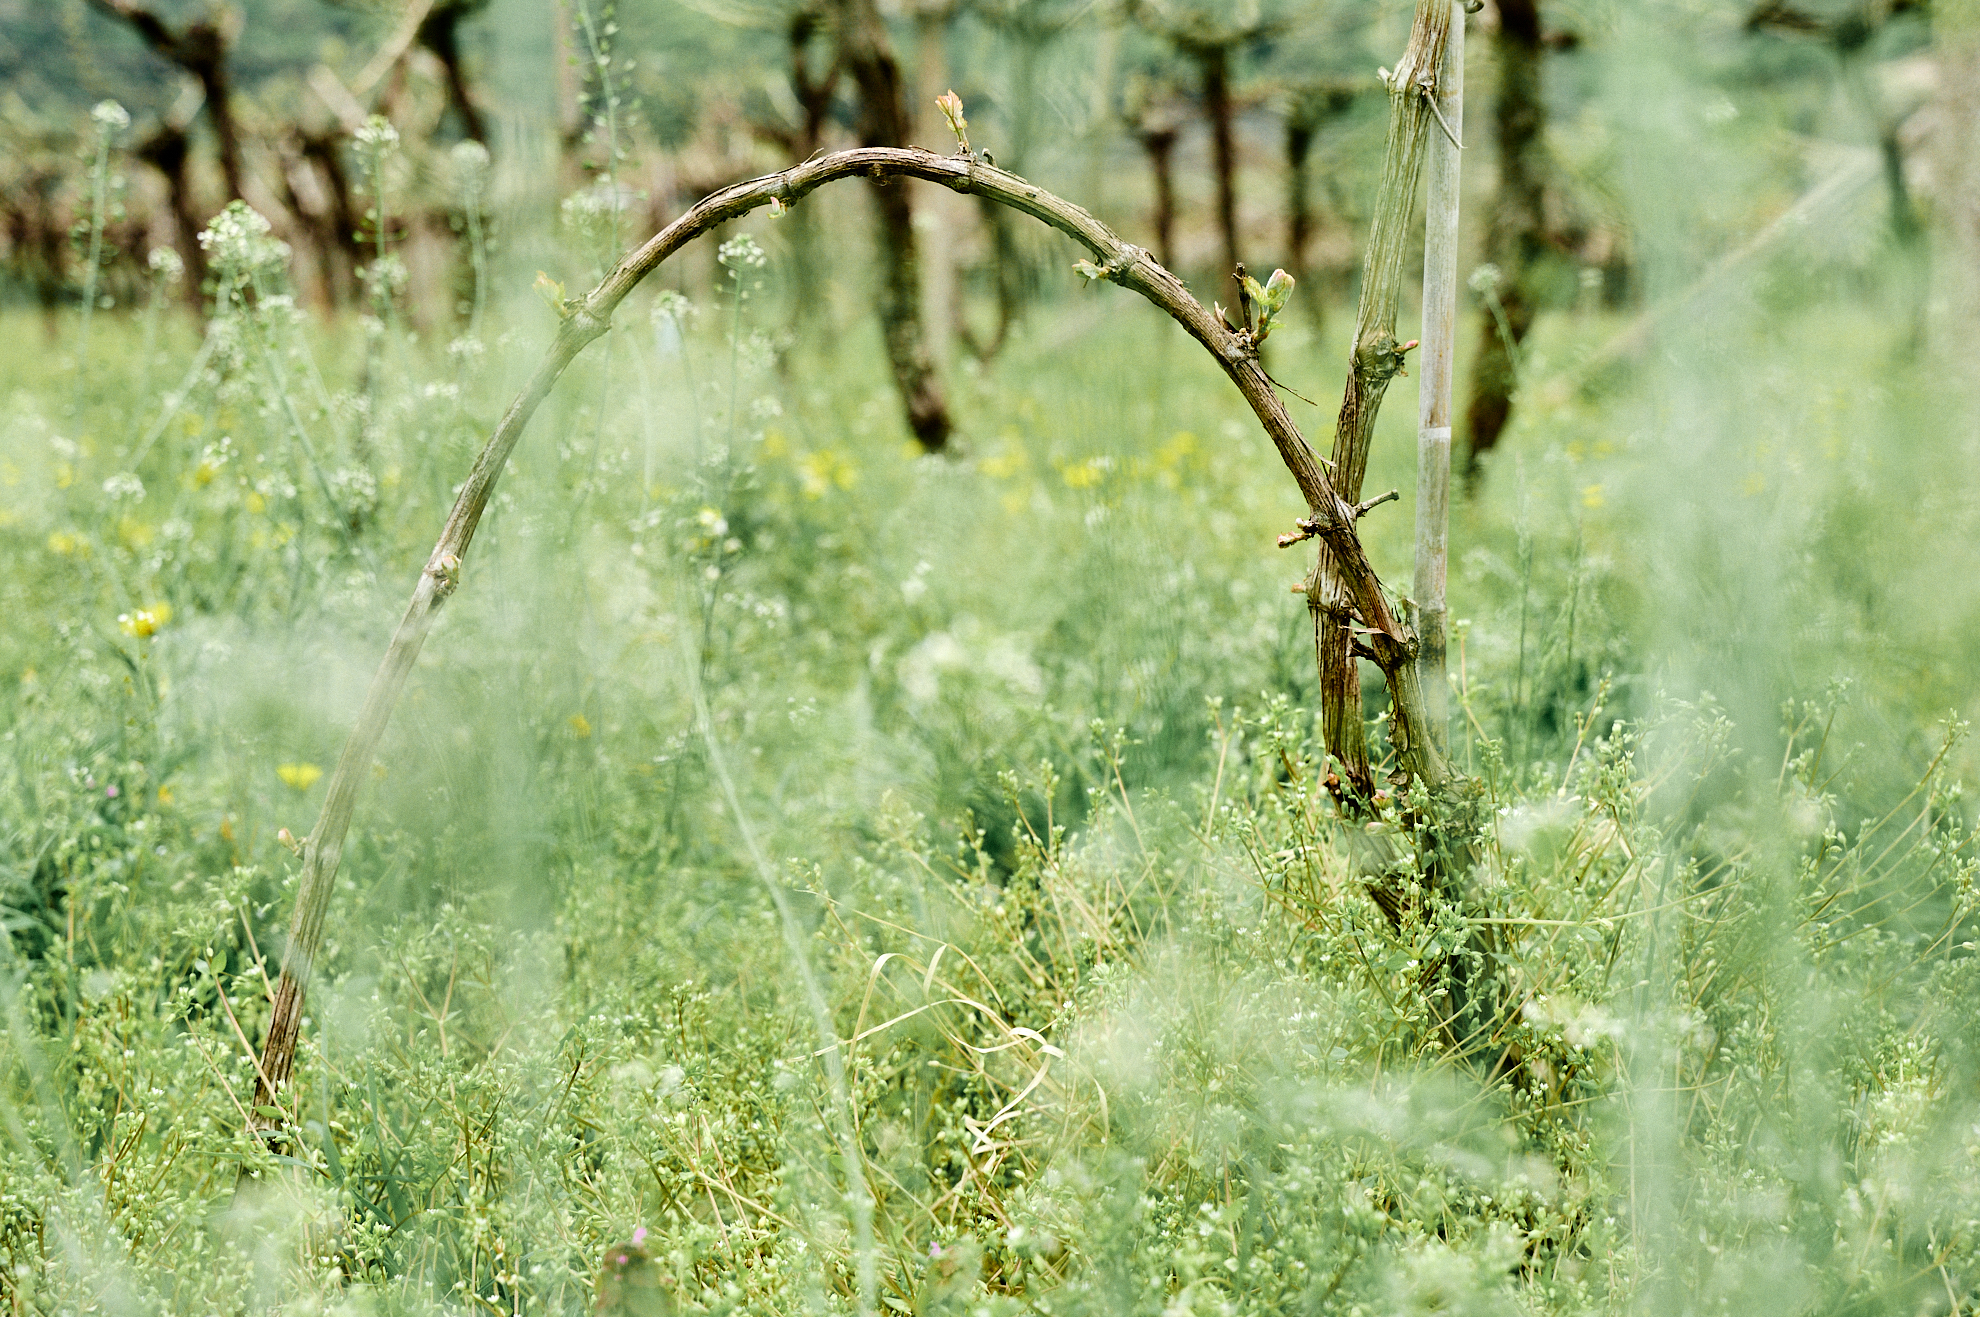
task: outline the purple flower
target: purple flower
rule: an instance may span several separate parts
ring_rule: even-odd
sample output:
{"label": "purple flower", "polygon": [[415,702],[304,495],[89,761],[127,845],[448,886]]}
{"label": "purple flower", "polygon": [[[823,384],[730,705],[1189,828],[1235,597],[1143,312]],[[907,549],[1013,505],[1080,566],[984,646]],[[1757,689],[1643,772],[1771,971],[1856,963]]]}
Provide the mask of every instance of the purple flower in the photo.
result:
{"label": "purple flower", "polygon": [[106,798],[115,798],[120,794],[119,789],[116,785],[112,784],[105,788]]}
{"label": "purple flower", "polygon": [[636,1228],[631,1237],[631,1241],[634,1246],[638,1246],[642,1244],[648,1232],[645,1226],[641,1225]]}

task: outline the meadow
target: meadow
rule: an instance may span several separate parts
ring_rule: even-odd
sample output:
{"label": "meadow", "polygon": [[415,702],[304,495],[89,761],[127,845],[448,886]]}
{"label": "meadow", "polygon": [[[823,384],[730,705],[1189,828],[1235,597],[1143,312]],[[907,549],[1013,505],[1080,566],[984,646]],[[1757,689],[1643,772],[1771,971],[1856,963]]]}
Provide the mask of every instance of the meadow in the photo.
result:
{"label": "meadow", "polygon": [[[1452,512],[1451,759],[1470,781],[1472,867],[1447,900],[1422,885],[1418,833],[1341,816],[1326,789],[1303,551],[1273,547],[1302,505],[1245,403],[1182,331],[1118,288],[1076,288],[1070,244],[1047,248],[1042,303],[993,362],[950,369],[955,451],[927,456],[907,438],[849,239],[821,302],[800,298],[788,217],[744,220],[688,275],[637,292],[541,409],[511,464],[371,768],[337,881],[293,1080],[271,1111],[249,1110],[304,837],[370,677],[471,460],[557,327],[528,277],[559,252],[581,269],[596,233],[516,221],[459,318],[383,299],[374,318],[299,310],[277,255],[243,235],[203,328],[158,289],[114,312],[0,312],[0,1011],[0,1290],[11,1312],[1268,1313],[1965,1313],[1980,1305],[1980,866],[1966,797],[1980,640],[1980,451],[1967,326],[1938,304],[1924,346],[1911,342],[1865,198],[1718,283],[1692,284],[1718,232],[1666,192],[1679,163],[1653,157],[1637,180],[1649,293],[1680,308],[1641,352],[1603,356],[1638,313],[1590,298],[1542,319],[1526,346],[1514,429]],[[1269,359],[1310,435],[1330,426],[1351,317],[1333,304],[1273,335]],[[1367,488],[1404,492],[1362,524],[1386,580],[1409,578],[1415,423],[1406,381],[1383,412]],[[1779,181],[1741,139],[1683,155],[1765,209]],[[1442,1024],[1458,968],[1490,1019],[1462,1048]],[[1393,844],[1387,873],[1363,872],[1369,830]]]}

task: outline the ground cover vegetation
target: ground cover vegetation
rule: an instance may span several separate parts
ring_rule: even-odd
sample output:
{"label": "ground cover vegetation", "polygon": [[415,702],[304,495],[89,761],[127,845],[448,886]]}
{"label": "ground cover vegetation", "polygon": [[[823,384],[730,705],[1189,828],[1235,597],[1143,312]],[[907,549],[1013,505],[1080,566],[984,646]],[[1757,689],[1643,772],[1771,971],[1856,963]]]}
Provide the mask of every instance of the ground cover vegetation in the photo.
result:
{"label": "ground cover vegetation", "polygon": [[[1211,1313],[1969,1312],[1980,1303],[1980,1072],[1970,718],[1980,642],[1980,444],[1970,346],[1980,313],[1979,22],[1969,7],[1495,6],[1469,20],[1459,383],[1461,485],[1451,504],[1446,791],[1406,774],[1365,611],[1339,610],[1356,706],[1328,723],[1314,545],[1273,546],[1312,514],[1236,377],[1087,249],[1021,215],[920,181],[829,186],[731,218],[638,283],[544,397],[459,557],[433,548],[486,440],[613,265],[707,193],[850,146],[960,149],[1086,207],[1248,328],[1230,257],[1298,277],[1258,356],[1316,446],[1350,355],[1408,7],[761,4],[259,4],[211,10],[97,1],[26,9],[0,42],[9,179],[0,391],[0,1297],[22,1312]],[[322,864],[320,811],[412,582],[445,599],[359,781],[341,863]],[[1402,617],[1412,558],[1413,375],[1373,420],[1364,490],[1404,492],[1353,526]],[[288,1074],[265,1074],[305,874],[330,884]],[[1365,782],[1340,737],[1365,726]]]}

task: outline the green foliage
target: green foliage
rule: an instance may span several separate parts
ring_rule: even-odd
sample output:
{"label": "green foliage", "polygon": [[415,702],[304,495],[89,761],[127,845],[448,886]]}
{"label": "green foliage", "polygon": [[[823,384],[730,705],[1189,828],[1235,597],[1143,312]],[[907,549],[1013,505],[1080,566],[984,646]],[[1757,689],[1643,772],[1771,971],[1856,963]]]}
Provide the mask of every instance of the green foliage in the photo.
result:
{"label": "green foliage", "polygon": [[[1771,255],[1642,363],[1578,373],[1623,323],[1595,298],[1539,324],[1525,346],[1518,422],[1454,529],[1451,757],[1468,784],[1364,826],[1336,816],[1314,717],[1312,634],[1272,540],[1295,508],[1272,449],[1192,342],[1128,304],[1051,306],[978,372],[953,372],[964,454],[931,463],[904,443],[871,328],[823,297],[807,334],[784,331],[797,239],[768,216],[728,233],[669,289],[639,293],[541,410],[492,503],[365,786],[274,1140],[244,1133],[298,864],[285,839],[307,832],[350,718],[468,462],[633,210],[614,176],[656,67],[603,61],[644,7],[624,0],[578,52],[605,176],[568,200],[528,192],[500,157],[455,150],[447,173],[475,284],[452,321],[384,263],[366,321],[302,316],[275,232],[244,205],[211,222],[211,319],[101,314],[82,362],[68,346],[0,359],[0,992],[0,1291],[14,1312],[854,1312],[869,1268],[879,1310],[915,1314],[1948,1312],[1980,1299],[1975,919],[1980,893],[1970,802],[1976,521],[1952,358],[1885,356],[1871,206]],[[1680,287],[1736,220],[1680,214],[1649,133],[1631,187],[1660,195],[1655,277]],[[1239,316],[1296,384],[1348,350],[1298,317],[1276,272]],[[372,137],[375,243],[432,161],[408,141],[400,176]],[[1686,166],[1792,193],[1747,137],[1726,136]],[[1408,487],[1413,417],[1393,399],[1367,479]],[[669,59],[754,48],[761,31],[687,16]],[[1410,517],[1377,507],[1362,527],[1387,579],[1405,579]],[[874,1224],[865,1250],[839,1132],[848,1118]],[[1630,102],[1690,113],[1648,60]],[[1020,113],[967,87],[981,145]],[[1562,154],[1580,165],[1620,149],[1579,119]],[[821,1038],[775,897],[827,999]],[[1894,508],[1933,526],[1928,555],[1893,535]],[[980,21],[1045,46],[1015,5]],[[1072,78],[1049,60],[1024,72],[1049,92]],[[1050,30],[1058,61],[1093,35]]]}
{"label": "green foliage", "polygon": [[[859,1274],[816,1034],[696,734],[681,664],[692,661],[828,990],[872,1194],[880,1305],[904,1312],[1609,1311],[1639,1302],[1809,1310],[1913,1304],[1972,1283],[1969,1021],[1976,872],[1951,735],[1907,796],[1845,740],[1849,692],[1790,707],[1769,768],[1724,713],[1626,686],[1632,594],[1589,549],[1602,513],[1567,474],[1581,529],[1540,529],[1530,488],[1506,566],[1477,558],[1459,687],[1462,757],[1482,780],[1433,830],[1345,828],[1329,807],[1298,628],[1286,626],[1263,555],[1272,469],[1213,382],[1067,386],[1019,359],[967,464],[933,468],[887,445],[878,379],[800,367],[784,383],[744,301],[704,328],[677,294],[619,328],[660,363],[602,423],[581,374],[504,490],[382,757],[347,858],[298,1069],[272,1148],[242,1133],[294,862],[272,834],[303,827],[390,605],[378,568],[416,565],[466,446],[500,403],[511,342],[470,354],[388,345],[409,374],[378,389],[379,426],[330,381],[378,349],[298,328],[263,269],[261,232],[239,215],[213,241],[233,301],[161,423],[125,381],[101,380],[82,422],[97,434],[160,434],[137,461],[32,409],[12,420],[6,536],[23,563],[7,645],[5,1250],[9,1295],[27,1310],[67,1310],[110,1285],[149,1309],[587,1307],[600,1280],[631,1312],[848,1309]],[[348,483],[311,472],[364,441],[376,511],[353,520]],[[1175,524],[1195,525],[1199,552],[1157,568],[1162,608],[1140,603],[1154,545]],[[1130,322],[1072,350],[1107,360],[1176,346]],[[1443,889],[1421,880],[1430,846],[1477,860]],[[1150,447],[1121,434],[1120,419],[1194,426]],[[765,268],[759,245],[733,242],[734,286]]]}

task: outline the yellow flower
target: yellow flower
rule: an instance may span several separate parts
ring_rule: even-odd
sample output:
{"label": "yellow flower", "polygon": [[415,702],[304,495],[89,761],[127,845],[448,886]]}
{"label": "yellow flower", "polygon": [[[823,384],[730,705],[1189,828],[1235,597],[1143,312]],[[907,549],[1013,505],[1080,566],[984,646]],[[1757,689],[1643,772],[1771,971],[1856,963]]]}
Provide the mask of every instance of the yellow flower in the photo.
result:
{"label": "yellow flower", "polygon": [[574,735],[579,739],[588,739],[592,733],[592,726],[584,715],[580,713],[571,716],[567,721]]}
{"label": "yellow flower", "polygon": [[1157,449],[1156,456],[1158,468],[1166,470],[1173,469],[1184,464],[1199,451],[1199,442],[1196,435],[1188,431],[1178,431]]}
{"label": "yellow flower", "polygon": [[162,786],[158,789],[157,796],[158,803],[162,806],[168,806],[174,803],[174,792],[169,786]]}
{"label": "yellow flower", "polygon": [[46,542],[47,547],[51,552],[63,556],[75,556],[85,549],[85,542],[78,536],[68,532],[56,531],[49,535]]}
{"label": "yellow flower", "polygon": [[1106,479],[1107,473],[1112,464],[1110,459],[1104,455],[1061,466],[1061,474],[1066,484],[1072,489],[1086,489],[1099,485]]}
{"label": "yellow flower", "polygon": [[1591,509],[1599,509],[1605,505],[1606,499],[1603,485],[1598,483],[1586,486],[1581,492],[1581,502],[1584,508]]}
{"label": "yellow flower", "polygon": [[835,449],[827,448],[808,453],[798,465],[804,495],[811,499],[821,498],[833,488],[849,490],[857,483],[858,470],[847,456]]}
{"label": "yellow flower", "polygon": [[296,762],[278,765],[276,770],[279,778],[287,785],[299,791],[307,791],[323,774],[323,770],[315,764],[304,762]]}
{"label": "yellow flower", "polygon": [[1017,443],[1007,440],[1005,447],[998,455],[982,459],[979,463],[979,470],[991,478],[1000,479],[1010,478],[1022,472],[1028,464],[1027,454]]}
{"label": "yellow flower", "polygon": [[150,637],[170,622],[172,611],[170,604],[161,601],[129,613],[118,615],[118,624],[125,634],[138,638]]}

